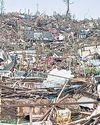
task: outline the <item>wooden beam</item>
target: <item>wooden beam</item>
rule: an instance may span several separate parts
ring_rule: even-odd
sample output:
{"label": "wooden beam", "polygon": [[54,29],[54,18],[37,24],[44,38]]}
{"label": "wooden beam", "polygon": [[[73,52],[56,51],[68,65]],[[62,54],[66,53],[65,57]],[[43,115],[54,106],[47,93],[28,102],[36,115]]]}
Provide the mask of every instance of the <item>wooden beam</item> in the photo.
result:
{"label": "wooden beam", "polygon": [[29,108],[29,109],[30,121],[30,125],[32,125],[32,115],[33,111],[32,113],[32,107]]}

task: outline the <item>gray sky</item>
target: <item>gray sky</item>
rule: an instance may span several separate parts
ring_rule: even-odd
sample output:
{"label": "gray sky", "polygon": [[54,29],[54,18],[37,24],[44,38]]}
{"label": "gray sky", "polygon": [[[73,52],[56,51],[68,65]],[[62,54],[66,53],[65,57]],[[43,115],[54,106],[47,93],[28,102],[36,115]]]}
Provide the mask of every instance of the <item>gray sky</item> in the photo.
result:
{"label": "gray sky", "polygon": [[[66,7],[63,1],[64,0],[4,0],[5,2],[5,8],[6,12],[19,11],[21,9],[22,12],[25,12],[26,9],[26,13],[29,8],[30,10],[33,14],[35,13],[37,9],[36,5],[37,5],[38,2],[39,6],[39,10],[41,13],[45,13],[51,15],[53,14],[53,11],[56,11],[61,14],[66,12]],[[96,18],[100,17],[100,0],[69,0],[74,3],[70,5],[70,12],[74,15],[75,13],[76,18],[79,19],[83,19],[84,17],[87,18],[92,18],[90,17]]]}

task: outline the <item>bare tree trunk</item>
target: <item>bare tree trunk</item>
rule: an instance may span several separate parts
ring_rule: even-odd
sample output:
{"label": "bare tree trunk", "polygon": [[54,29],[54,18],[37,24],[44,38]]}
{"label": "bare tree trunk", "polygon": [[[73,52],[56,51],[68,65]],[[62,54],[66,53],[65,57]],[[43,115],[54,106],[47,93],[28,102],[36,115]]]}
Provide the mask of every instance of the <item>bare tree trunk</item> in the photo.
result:
{"label": "bare tree trunk", "polygon": [[69,6],[70,2],[69,4],[69,0],[67,0],[67,6],[66,17],[70,16],[69,15],[69,8],[70,10]]}

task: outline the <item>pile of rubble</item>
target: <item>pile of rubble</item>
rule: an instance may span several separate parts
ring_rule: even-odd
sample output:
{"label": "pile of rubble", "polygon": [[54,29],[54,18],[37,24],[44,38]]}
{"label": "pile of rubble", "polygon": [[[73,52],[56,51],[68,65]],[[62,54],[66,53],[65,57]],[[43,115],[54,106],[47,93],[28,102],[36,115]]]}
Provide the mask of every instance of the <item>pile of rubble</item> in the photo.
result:
{"label": "pile of rubble", "polygon": [[22,119],[30,120],[30,125],[33,121],[33,125],[38,124],[40,125],[44,120],[46,125],[60,124],[65,125],[79,125],[77,124],[84,125],[92,124],[94,125],[100,123],[99,119],[100,115],[100,106],[99,102],[100,98],[100,46],[99,42],[100,38],[100,24],[99,20],[86,20],[78,21],[74,19],[68,19],[64,16],[59,15],[49,16],[45,15],[35,16],[25,14],[15,13],[9,13],[0,18],[0,49],[1,47],[0,56],[0,88],[1,96],[0,100],[1,106],[0,113],[1,111],[1,119],[9,118]]}

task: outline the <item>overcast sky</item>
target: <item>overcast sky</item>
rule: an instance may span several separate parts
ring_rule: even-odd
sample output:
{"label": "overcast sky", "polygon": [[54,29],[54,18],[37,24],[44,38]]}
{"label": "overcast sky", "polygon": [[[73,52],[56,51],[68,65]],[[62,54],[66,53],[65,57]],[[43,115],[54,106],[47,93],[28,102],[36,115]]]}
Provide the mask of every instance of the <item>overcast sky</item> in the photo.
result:
{"label": "overcast sky", "polygon": [[[26,13],[29,8],[30,10],[33,14],[36,12],[37,8],[37,2],[39,5],[39,10],[41,13],[45,13],[51,15],[53,14],[53,11],[56,11],[61,14],[66,12],[66,7],[63,1],[64,0],[4,0],[5,2],[5,10],[6,12],[19,11],[21,9],[22,12],[25,12],[26,9]],[[100,0],[70,0],[73,4],[70,5],[70,12],[74,15],[75,13],[76,18],[79,19],[88,18],[92,18],[90,17],[96,18],[100,17]]]}

